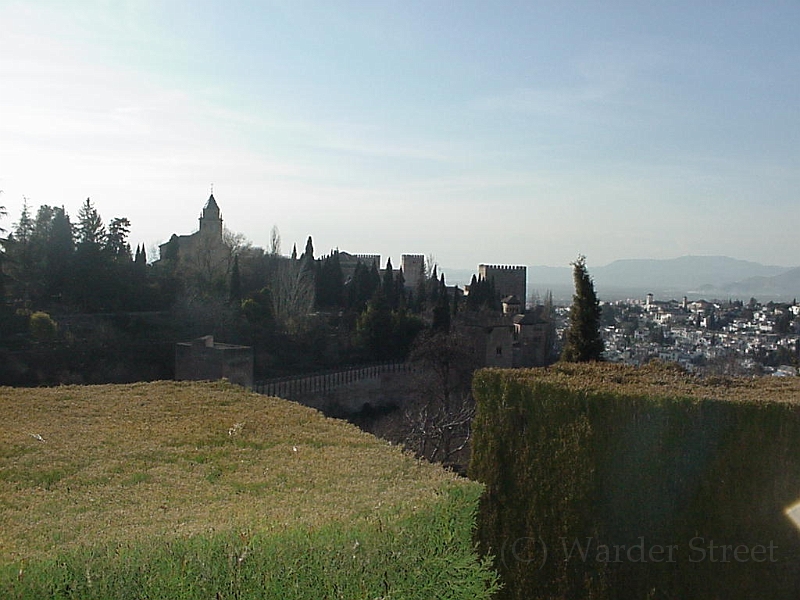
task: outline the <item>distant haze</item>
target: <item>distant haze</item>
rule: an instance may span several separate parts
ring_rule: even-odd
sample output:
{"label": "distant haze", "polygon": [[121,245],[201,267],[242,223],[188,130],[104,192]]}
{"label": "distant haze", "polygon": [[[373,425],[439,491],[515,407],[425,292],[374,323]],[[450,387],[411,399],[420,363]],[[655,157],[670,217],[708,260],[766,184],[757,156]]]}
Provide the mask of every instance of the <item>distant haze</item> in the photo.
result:
{"label": "distant haze", "polygon": [[[762,301],[790,301],[800,296],[800,268],[773,266],[721,256],[685,256],[673,259],[627,259],[615,261],[607,265],[588,268],[600,300],[614,300],[630,298],[644,298],[647,293],[653,293],[657,299],[679,299],[685,295],[691,299],[748,299],[753,296]],[[570,267],[528,266],[528,292],[542,297],[549,290],[560,303],[569,303],[572,293],[572,271]],[[471,273],[465,270],[444,270],[449,285],[468,283]]]}
{"label": "distant haze", "polygon": [[0,190],[9,214],[0,224],[7,229],[17,220],[23,202],[64,206],[73,218],[89,196],[106,221],[123,216],[132,222],[131,243],[153,249],[173,233],[191,234],[212,184],[227,226],[260,246],[268,246],[271,226],[279,226],[285,253],[311,235],[318,254],[337,248],[399,260],[401,253],[433,254],[441,264],[468,270],[479,263],[567,266],[581,252],[591,267],[630,257],[669,258],[685,255],[729,255],[769,264],[792,264],[800,218],[800,110],[800,2],[637,2],[519,1],[474,2],[241,1],[31,2],[12,0],[0,3]]}

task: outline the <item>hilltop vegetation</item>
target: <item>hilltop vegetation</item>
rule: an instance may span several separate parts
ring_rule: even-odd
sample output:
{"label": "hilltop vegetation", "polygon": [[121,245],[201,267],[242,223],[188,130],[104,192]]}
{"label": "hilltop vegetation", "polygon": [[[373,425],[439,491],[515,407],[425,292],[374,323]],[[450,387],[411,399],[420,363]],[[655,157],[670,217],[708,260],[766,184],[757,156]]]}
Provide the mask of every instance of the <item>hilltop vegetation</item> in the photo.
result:
{"label": "hilltop vegetation", "polygon": [[472,553],[471,529],[481,487],[414,458],[348,424],[292,403],[254,394],[225,383],[212,384],[163,382],[120,386],[66,387],[43,389],[0,389],[0,407],[6,424],[0,433],[0,587],[7,597],[118,597],[128,587],[143,597],[309,597],[324,598],[333,588],[350,591],[343,597],[377,597],[399,589],[402,597],[413,597],[412,589],[439,586],[451,590],[454,598],[482,596],[493,578]]}

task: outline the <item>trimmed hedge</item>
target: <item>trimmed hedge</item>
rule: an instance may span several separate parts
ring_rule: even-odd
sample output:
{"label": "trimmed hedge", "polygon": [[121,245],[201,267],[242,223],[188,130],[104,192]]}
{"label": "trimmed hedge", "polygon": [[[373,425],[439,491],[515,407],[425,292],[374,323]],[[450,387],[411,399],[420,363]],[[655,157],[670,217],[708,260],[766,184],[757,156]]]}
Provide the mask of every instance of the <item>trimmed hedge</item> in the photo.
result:
{"label": "trimmed hedge", "polygon": [[473,380],[477,403],[470,475],[487,486],[479,513],[477,539],[483,552],[493,555],[505,586],[498,598],[571,598],[626,599],[664,598],[795,599],[800,588],[800,534],[784,512],[800,499],[800,383],[793,381],[726,379],[699,381],[676,368],[660,365],[637,369],[596,363],[592,365],[558,365],[549,369],[480,371]]}

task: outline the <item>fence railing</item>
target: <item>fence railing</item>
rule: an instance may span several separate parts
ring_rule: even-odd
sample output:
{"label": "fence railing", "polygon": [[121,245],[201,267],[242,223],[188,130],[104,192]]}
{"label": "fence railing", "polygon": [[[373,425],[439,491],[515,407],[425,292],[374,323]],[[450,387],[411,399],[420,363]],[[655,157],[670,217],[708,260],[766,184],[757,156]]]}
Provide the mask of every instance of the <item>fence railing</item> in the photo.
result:
{"label": "fence railing", "polygon": [[287,399],[292,399],[309,394],[325,393],[340,387],[361,381],[378,377],[386,373],[410,372],[413,368],[406,362],[391,362],[375,364],[355,366],[346,368],[302,375],[285,377],[260,381],[253,383],[253,391],[270,396],[275,396]]}

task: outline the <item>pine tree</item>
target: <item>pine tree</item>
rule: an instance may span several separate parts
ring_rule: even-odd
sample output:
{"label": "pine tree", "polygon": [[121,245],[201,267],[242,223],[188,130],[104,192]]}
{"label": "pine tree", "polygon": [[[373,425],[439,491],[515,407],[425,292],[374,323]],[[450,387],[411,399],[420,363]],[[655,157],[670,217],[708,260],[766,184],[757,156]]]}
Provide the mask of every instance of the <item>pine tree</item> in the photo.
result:
{"label": "pine tree", "polygon": [[104,243],[106,236],[105,228],[101,217],[89,198],[88,197],[79,212],[78,223],[76,230],[77,240],[79,247],[90,247],[98,249]]}
{"label": "pine tree", "polygon": [[575,292],[569,318],[569,327],[566,334],[566,342],[562,356],[563,360],[571,362],[585,362],[602,360],[604,345],[600,331],[600,325],[601,309],[595,293],[593,281],[586,268],[584,256],[579,255],[576,261],[572,263]]}
{"label": "pine tree", "polygon": [[130,230],[131,225],[129,219],[124,217],[120,218],[115,218],[111,220],[105,240],[104,248],[111,256],[115,261],[126,262],[130,262],[131,258],[131,252],[130,245],[127,240]]}

